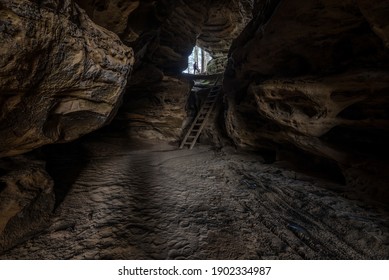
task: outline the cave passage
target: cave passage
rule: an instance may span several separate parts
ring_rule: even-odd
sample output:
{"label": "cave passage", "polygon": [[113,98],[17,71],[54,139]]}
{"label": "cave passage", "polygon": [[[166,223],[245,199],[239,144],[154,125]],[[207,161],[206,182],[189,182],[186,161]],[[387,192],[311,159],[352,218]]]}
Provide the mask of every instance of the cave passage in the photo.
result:
{"label": "cave passage", "polygon": [[[387,147],[389,134],[389,1],[379,0],[340,1],[334,0],[218,0],[176,1],[108,0],[100,1],[82,0],[60,1],[0,0],[0,143],[0,259],[389,259],[389,155]],[[179,149],[181,143],[191,148],[198,141],[193,150]]]}
{"label": "cave passage", "polygon": [[[106,135],[84,139],[80,146],[84,149],[88,159],[63,201],[56,210],[50,226],[45,232],[4,253],[1,259],[262,259],[388,259],[389,246],[388,241],[389,236],[387,214],[371,205],[352,199],[355,193],[343,186],[323,181],[274,165],[264,164],[260,156],[252,153],[234,152],[231,148],[217,151],[208,146],[199,146],[192,150],[179,150],[167,144],[147,144],[131,143],[128,139]],[[65,152],[62,156],[63,170],[73,164]],[[63,178],[69,175],[63,172]]]}

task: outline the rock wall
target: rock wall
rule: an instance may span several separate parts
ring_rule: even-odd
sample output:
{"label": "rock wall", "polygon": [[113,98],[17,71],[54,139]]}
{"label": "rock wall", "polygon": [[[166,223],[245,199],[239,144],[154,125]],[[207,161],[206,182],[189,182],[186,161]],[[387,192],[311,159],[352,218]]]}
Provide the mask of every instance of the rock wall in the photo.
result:
{"label": "rock wall", "polygon": [[141,84],[131,86],[115,121],[115,123],[127,129],[128,135],[133,138],[152,140],[177,141],[182,135],[183,123],[186,118],[186,109],[185,107],[190,89],[190,84],[187,80],[178,78],[173,76],[163,76],[162,80],[153,84],[149,83],[147,87]]}
{"label": "rock wall", "polygon": [[0,159],[0,252],[24,240],[39,231],[43,230],[49,219],[53,210],[55,201],[52,180],[45,170],[45,166],[43,162],[35,160],[29,159],[23,156],[20,156],[9,159]]}
{"label": "rock wall", "polygon": [[[0,39],[3,44],[0,53],[0,158],[0,208],[1,212],[0,235],[0,251],[40,229],[49,217],[54,205],[53,185],[42,164],[20,157],[11,158],[47,144],[72,141],[109,123],[119,111],[115,122],[125,125],[131,135],[142,139],[179,140],[188,119],[185,108],[191,83],[181,77],[181,71],[187,67],[187,58],[196,43],[218,59],[214,62],[216,70],[226,62],[228,66],[224,77],[225,122],[227,133],[237,146],[255,150],[266,149],[277,151],[292,148],[336,164],[340,167],[348,183],[382,200],[388,199],[389,154],[386,147],[389,139],[389,23],[388,19],[389,5],[385,0],[306,0],[246,0],[242,1],[138,0],[43,0],[39,1],[17,0],[0,0]],[[213,123],[203,133],[222,145],[224,141],[214,134],[223,119],[215,117]]]}
{"label": "rock wall", "polygon": [[[386,187],[389,155],[386,151],[386,144],[389,139],[389,78],[388,21],[384,15],[388,12],[389,4],[383,0],[369,1],[353,1],[315,0],[303,1],[292,0],[290,1],[258,1],[256,9],[260,11],[238,39],[234,43],[230,53],[229,66],[226,72],[225,86],[228,91],[227,129],[236,144],[243,147],[255,149],[266,147],[278,149],[286,145],[292,145],[304,151],[337,163],[343,170],[348,182],[357,185]],[[356,175],[370,173],[369,179]]]}
{"label": "rock wall", "polygon": [[[118,34],[123,42],[134,49],[136,60],[134,71],[129,83],[125,100],[118,119],[121,124],[127,123],[131,135],[141,138],[149,137],[158,139],[173,140],[179,140],[182,133],[183,124],[187,117],[185,113],[185,105],[189,92],[189,81],[183,81],[180,77],[181,72],[188,67],[188,57],[196,43],[216,58],[213,69],[217,71],[223,70],[229,48],[233,39],[237,37],[240,32],[251,18],[253,5],[252,0],[238,1],[234,0],[222,1],[201,0],[197,1],[183,0],[176,1],[166,0],[162,1],[104,0],[99,1],[83,0],[76,0],[80,5],[96,23]],[[174,85],[173,81],[177,81],[178,86]],[[167,124],[168,119],[173,122]]]}
{"label": "rock wall", "polygon": [[44,162],[28,159],[22,156],[11,157],[30,151],[47,144],[71,141],[99,128],[108,123],[117,111],[134,61],[133,50],[122,43],[116,35],[93,23],[83,11],[71,1],[46,0],[42,1],[12,0],[0,0],[0,40],[2,45],[0,51],[0,159],[0,216],[0,252],[27,238],[44,228],[50,217],[54,207],[55,199],[52,180],[45,170]]}
{"label": "rock wall", "polygon": [[0,157],[16,155],[29,151],[46,144],[70,141],[99,128],[109,122],[117,108],[134,61],[132,49],[122,44],[117,36],[93,23],[80,8],[71,1],[39,1],[39,3],[25,0],[0,0],[0,38],[2,45],[0,52]]}
{"label": "rock wall", "polygon": [[214,56],[226,55],[233,39],[237,37],[251,18],[253,4],[252,0],[239,1],[235,0],[222,1],[201,0],[197,1],[183,0],[174,1],[170,0],[157,1],[143,0],[102,0],[98,1],[86,0],[75,0],[86,11],[93,21],[119,35],[122,41],[136,50],[139,65],[143,57],[158,67],[169,72],[179,73],[186,68],[187,59],[196,43]]}
{"label": "rock wall", "polygon": [[[31,151],[48,144],[72,141],[111,122],[123,101],[123,92],[127,93],[116,122],[127,125],[130,135],[144,139],[159,139],[173,141],[180,139],[184,123],[187,118],[185,108],[191,83],[179,77],[182,70],[187,67],[187,59],[197,41],[214,54],[227,53],[230,42],[243,28],[251,14],[251,1],[212,1],[164,0],[160,1],[108,0],[93,1],[89,0],[47,0],[39,1],[17,0],[0,0],[0,39],[3,44],[0,53],[0,159],[5,157],[0,174],[0,207],[2,211],[0,230],[0,251],[5,249],[39,230],[49,218],[54,204],[53,184],[42,163],[38,169],[34,161],[23,161],[19,164],[10,163],[19,159],[11,157]],[[55,194],[60,193],[61,183],[56,182]]]}

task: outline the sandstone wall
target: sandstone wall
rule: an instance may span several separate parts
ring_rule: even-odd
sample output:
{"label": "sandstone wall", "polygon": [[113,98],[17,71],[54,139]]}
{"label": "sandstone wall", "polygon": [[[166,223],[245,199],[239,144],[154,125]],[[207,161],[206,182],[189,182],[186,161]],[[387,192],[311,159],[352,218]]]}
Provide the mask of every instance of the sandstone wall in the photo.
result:
{"label": "sandstone wall", "polygon": [[[389,79],[388,20],[384,15],[389,10],[389,4],[384,1],[351,1],[315,0],[303,1],[293,0],[289,1],[258,1],[257,6],[260,10],[242,34],[234,43],[230,53],[229,66],[226,73],[225,86],[228,91],[227,127],[229,134],[239,146],[255,149],[266,147],[278,149],[291,144],[304,151],[337,163],[343,170],[347,180],[352,183],[368,186],[386,185],[387,179],[387,159],[386,144],[389,139]],[[361,178],[358,174],[369,174],[370,179]]]}
{"label": "sandstone wall", "polygon": [[23,156],[19,156],[11,159],[0,159],[0,252],[32,236],[32,234],[42,231],[50,219],[54,206],[55,200],[52,180],[45,170],[45,165],[43,161],[32,160]]}
{"label": "sandstone wall", "polygon": [[[133,74],[130,80],[125,100],[118,119],[121,124],[127,123],[131,135],[140,138],[150,137],[156,139],[179,140],[187,117],[185,113],[185,105],[189,92],[189,81],[183,81],[180,77],[181,72],[187,68],[188,57],[196,43],[210,53],[213,57],[218,58],[211,69],[215,71],[222,71],[231,42],[236,38],[252,16],[253,1],[249,0],[241,1],[232,0],[224,1],[201,0],[197,1],[185,0],[174,1],[170,0],[157,1],[111,0],[94,1],[88,0],[76,0],[80,5],[96,23],[118,34],[123,42],[134,49],[136,60]],[[178,85],[174,85],[173,81],[177,81]],[[168,119],[171,123],[167,124]]]}
{"label": "sandstone wall", "polygon": [[32,150],[45,144],[70,141],[99,128],[108,123],[117,109],[133,63],[132,49],[122,44],[117,36],[93,23],[72,1],[42,1],[36,2],[24,0],[2,1],[0,3],[0,40],[2,44],[0,51],[0,157],[16,155]]}
{"label": "sandstone wall", "polygon": [[44,229],[51,216],[54,207],[55,199],[52,180],[45,170],[45,163],[17,155],[25,153],[47,144],[72,141],[107,124],[113,117],[118,109],[134,60],[133,50],[124,45],[115,34],[93,23],[81,9],[71,1],[54,1],[0,0],[0,103],[0,159],[0,188],[0,252]]}

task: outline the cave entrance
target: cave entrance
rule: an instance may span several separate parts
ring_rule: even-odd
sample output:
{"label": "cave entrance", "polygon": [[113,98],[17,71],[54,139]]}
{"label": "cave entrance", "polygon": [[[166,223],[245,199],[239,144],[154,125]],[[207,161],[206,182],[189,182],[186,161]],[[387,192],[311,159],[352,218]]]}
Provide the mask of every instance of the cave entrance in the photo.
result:
{"label": "cave entrance", "polygon": [[[206,51],[204,50],[200,47],[196,45],[193,49],[191,54],[188,58],[188,68],[183,71],[183,73],[194,74],[207,74],[207,64],[212,60],[212,56]],[[197,66],[197,72],[195,69],[195,63]]]}

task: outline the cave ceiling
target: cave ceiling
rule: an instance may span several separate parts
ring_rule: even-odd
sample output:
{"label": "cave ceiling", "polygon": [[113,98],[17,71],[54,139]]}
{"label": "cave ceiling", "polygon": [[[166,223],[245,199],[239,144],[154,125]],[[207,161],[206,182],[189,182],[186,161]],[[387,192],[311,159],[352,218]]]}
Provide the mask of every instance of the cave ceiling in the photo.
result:
{"label": "cave ceiling", "polygon": [[252,17],[253,0],[238,1],[234,0],[220,1],[201,0],[197,1],[182,0],[178,1],[155,1],[107,0],[99,1],[77,0],[76,2],[84,9],[94,22],[118,34],[123,42],[135,50],[139,64],[143,61],[151,63],[159,68],[168,72],[179,72],[185,69],[187,65],[187,59],[196,44],[206,50],[214,57],[222,56],[227,54],[232,41],[236,38]]}

